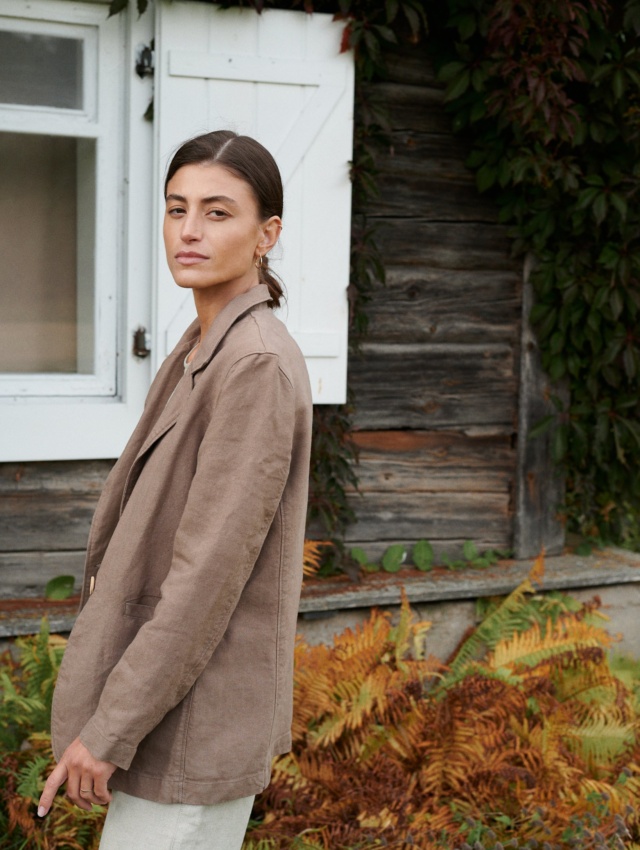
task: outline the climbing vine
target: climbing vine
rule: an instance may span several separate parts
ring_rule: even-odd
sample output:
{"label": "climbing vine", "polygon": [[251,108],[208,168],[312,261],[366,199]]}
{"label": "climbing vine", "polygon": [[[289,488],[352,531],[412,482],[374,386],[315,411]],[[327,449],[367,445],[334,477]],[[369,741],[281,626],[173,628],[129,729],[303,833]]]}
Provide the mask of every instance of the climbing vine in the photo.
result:
{"label": "climbing vine", "polygon": [[500,208],[500,220],[510,226],[516,253],[530,252],[537,259],[531,278],[537,300],[530,317],[540,340],[543,364],[553,381],[567,384],[571,401],[566,405],[555,399],[557,412],[539,424],[538,432],[552,427],[555,459],[564,465],[568,478],[566,512],[570,527],[588,536],[640,546],[640,474],[640,205],[640,3],[603,0],[446,0],[432,4],[432,47],[455,128],[469,136],[473,148],[467,164],[475,170],[478,190],[493,193]]}
{"label": "climbing vine", "polygon": [[[502,222],[510,227],[515,252],[535,257],[531,278],[537,299],[531,317],[539,338],[544,367],[554,381],[568,386],[568,404],[553,398],[558,412],[542,421],[536,431],[552,428],[554,459],[564,467],[568,481],[565,510],[569,527],[589,537],[640,547],[640,473],[640,212],[640,0],[390,0],[226,0],[225,6],[248,6],[260,12],[267,7],[329,12],[344,22],[342,50],[354,49],[356,64],[356,123],[352,173],[355,207],[350,286],[351,344],[354,357],[367,328],[366,307],[374,287],[384,280],[384,270],[366,209],[377,192],[376,151],[387,136],[386,116],[369,83],[384,77],[384,48],[403,39],[417,41],[429,30],[428,46],[443,82],[454,129],[468,136],[472,150],[467,164],[475,171],[478,189],[494,195]],[[348,438],[354,406],[350,405],[316,409],[309,515],[331,536],[340,537],[351,518],[346,491],[357,484],[353,463],[355,456]],[[129,0],[112,0],[111,12],[121,11]],[[149,0],[136,0],[139,12],[144,12]]]}

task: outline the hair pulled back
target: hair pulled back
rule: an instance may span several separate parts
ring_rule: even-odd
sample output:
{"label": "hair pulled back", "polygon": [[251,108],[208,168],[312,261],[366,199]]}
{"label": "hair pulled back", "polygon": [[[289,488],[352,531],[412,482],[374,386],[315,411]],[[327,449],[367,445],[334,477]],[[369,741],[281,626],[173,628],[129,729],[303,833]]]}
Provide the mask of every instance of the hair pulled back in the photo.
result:
{"label": "hair pulled back", "polygon": [[[274,158],[265,147],[251,137],[241,135],[229,130],[219,130],[197,136],[183,143],[173,156],[167,171],[164,187],[165,198],[168,184],[177,171],[184,166],[194,164],[218,164],[248,184],[251,188],[257,202],[259,215],[263,221],[273,216],[283,217],[283,187],[280,173]],[[259,281],[267,285],[271,298],[268,305],[274,309],[279,306],[283,295],[282,285],[274,272],[270,270],[268,258],[265,254],[258,269]]]}

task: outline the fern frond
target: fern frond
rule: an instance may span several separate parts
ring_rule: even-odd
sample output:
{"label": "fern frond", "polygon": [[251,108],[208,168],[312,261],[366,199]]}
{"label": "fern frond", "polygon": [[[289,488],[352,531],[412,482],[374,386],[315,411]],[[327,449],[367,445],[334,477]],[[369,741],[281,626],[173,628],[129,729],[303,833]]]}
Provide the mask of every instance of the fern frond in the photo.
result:
{"label": "fern frond", "polygon": [[20,769],[17,775],[17,781],[16,790],[19,795],[33,801],[38,799],[44,787],[44,773],[50,766],[50,760],[42,756],[38,755]]}
{"label": "fern frond", "polygon": [[479,659],[487,649],[492,649],[497,641],[510,637],[515,630],[524,623],[529,626],[529,619],[521,613],[527,596],[535,592],[530,580],[525,580],[478,626],[474,632],[459,649],[455,657],[449,665],[452,673],[456,673],[471,661]]}
{"label": "fern frond", "polygon": [[565,740],[571,750],[581,756],[592,767],[611,763],[621,756],[628,752],[635,742],[638,723],[624,723],[611,716],[597,715],[588,718],[582,725],[565,727],[564,734]]}
{"label": "fern frond", "polygon": [[583,620],[572,616],[566,616],[555,624],[551,620],[547,621],[546,628],[541,628],[537,622],[525,631],[516,632],[509,637],[498,640],[493,651],[487,658],[487,664],[493,668],[513,667],[517,668],[522,666],[531,667],[559,653],[576,653],[581,647],[600,647],[608,645],[611,639],[602,629],[590,625]]}
{"label": "fern frond", "polygon": [[305,539],[303,551],[303,575],[308,578],[314,577],[321,565],[322,561],[323,550],[334,546],[330,541],[320,541]]}

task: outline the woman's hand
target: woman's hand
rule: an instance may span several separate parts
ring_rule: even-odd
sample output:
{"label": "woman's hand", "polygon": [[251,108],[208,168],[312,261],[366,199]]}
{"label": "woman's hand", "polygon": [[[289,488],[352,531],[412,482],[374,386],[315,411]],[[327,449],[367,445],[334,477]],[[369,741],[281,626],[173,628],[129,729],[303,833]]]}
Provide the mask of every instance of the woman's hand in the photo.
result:
{"label": "woman's hand", "polygon": [[107,787],[107,783],[117,766],[111,762],[96,760],[77,737],[65,751],[60,761],[47,780],[38,805],[38,816],[43,817],[48,813],[58,789],[66,780],[67,786],[67,795],[76,805],[90,812],[92,804],[105,805],[111,800],[111,794]]}

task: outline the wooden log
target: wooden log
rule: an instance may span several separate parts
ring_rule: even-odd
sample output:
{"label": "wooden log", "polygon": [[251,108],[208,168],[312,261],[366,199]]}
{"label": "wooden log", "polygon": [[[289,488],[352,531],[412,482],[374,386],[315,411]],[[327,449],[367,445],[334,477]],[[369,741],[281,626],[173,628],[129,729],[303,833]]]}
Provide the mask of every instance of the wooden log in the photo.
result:
{"label": "wooden log", "polygon": [[467,145],[452,136],[407,132],[393,132],[390,147],[380,151],[376,158],[376,164],[379,170],[378,179],[381,195],[375,201],[371,212],[375,215],[395,215],[403,217],[417,217],[440,221],[462,221],[496,223],[498,210],[493,199],[478,193],[473,175],[464,165],[468,152]]}
{"label": "wooden log", "polygon": [[115,461],[108,460],[88,461],[37,462],[25,463],[0,463],[0,495],[30,492],[54,492],[61,495],[73,493],[100,493],[107,476]]}
{"label": "wooden log", "polygon": [[452,270],[387,266],[386,286],[375,291],[367,309],[370,320],[369,340],[379,342],[415,343],[420,342],[458,343],[507,342],[514,345],[518,342],[520,330],[521,275],[514,271]]}
{"label": "wooden log", "polygon": [[391,265],[454,270],[518,270],[522,265],[510,255],[510,246],[505,227],[484,223],[430,221],[420,217],[410,220],[372,216],[372,221],[378,221],[379,225],[376,241],[381,251],[384,262]]}
{"label": "wooden log", "polygon": [[445,541],[471,539],[479,541],[493,540],[505,543],[511,539],[511,517],[508,493],[428,492],[392,493],[368,492],[362,497],[354,495],[350,501],[357,514],[357,522],[347,530],[348,541],[405,541],[423,539]]}
{"label": "wooden log", "polygon": [[350,382],[357,398],[355,420],[356,427],[365,430],[380,430],[406,428],[429,430],[464,430],[467,425],[491,426],[495,433],[511,434],[515,430],[517,411],[517,388],[515,372],[514,353],[510,346],[499,344],[483,345],[409,345],[364,343],[361,357],[353,357],[350,362]]}
{"label": "wooden log", "polygon": [[98,496],[86,494],[74,494],[66,498],[47,492],[41,494],[5,495],[0,498],[0,545],[3,551],[47,551],[81,549],[85,547],[91,522]]}
{"label": "wooden log", "polygon": [[426,53],[424,42],[413,45],[405,42],[397,45],[390,45],[384,50],[385,71],[385,79],[388,81],[417,86],[425,86],[437,88],[444,88],[443,84],[438,81],[432,64]]}
{"label": "wooden log", "polygon": [[87,461],[79,462],[0,464],[0,551],[6,552],[83,550],[85,546],[90,524],[98,498],[113,461]]}
{"label": "wooden log", "polygon": [[533,557],[544,548],[549,555],[561,552],[564,545],[564,528],[557,514],[564,497],[564,477],[553,460],[551,445],[553,430],[530,439],[530,430],[544,417],[556,412],[550,398],[553,393],[567,403],[568,393],[566,386],[553,386],[542,368],[537,340],[528,320],[533,302],[533,289],[528,279],[532,261],[529,257],[525,270],[523,308],[518,437],[518,459],[514,542],[517,558]]}
{"label": "wooden log", "polygon": [[0,553],[0,598],[9,599],[36,596],[41,596],[48,581],[59,575],[73,575],[76,580],[76,588],[80,587],[84,567],[85,551],[66,551],[64,552],[36,552]]}
{"label": "wooden log", "polygon": [[516,454],[509,436],[488,436],[472,438],[462,433],[443,431],[357,431],[352,434],[352,441],[360,454],[357,470],[360,492],[366,495],[371,492],[386,493],[391,504],[396,492],[493,492],[509,494],[515,475]]}
{"label": "wooden log", "polygon": [[398,131],[411,131],[446,135],[452,138],[451,117],[444,109],[443,90],[431,84],[413,85],[402,82],[381,82],[365,88],[365,95],[371,96],[386,109],[391,127]]}

